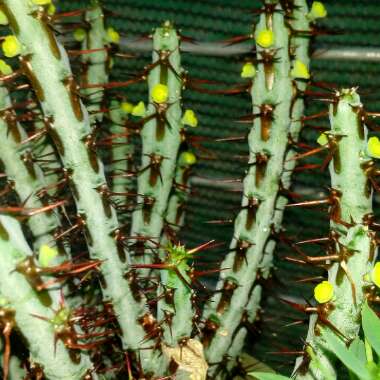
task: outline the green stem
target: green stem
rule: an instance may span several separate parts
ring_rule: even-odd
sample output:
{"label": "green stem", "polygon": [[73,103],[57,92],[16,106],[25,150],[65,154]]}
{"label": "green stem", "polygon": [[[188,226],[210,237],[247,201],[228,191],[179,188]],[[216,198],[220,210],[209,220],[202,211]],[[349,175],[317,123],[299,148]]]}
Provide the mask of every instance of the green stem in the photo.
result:
{"label": "green stem", "polygon": [[[327,254],[337,254],[339,259],[332,261],[328,271],[328,280],[334,289],[334,296],[331,301],[319,306],[324,308],[324,316],[335,333],[345,337],[349,341],[354,340],[358,335],[360,327],[360,315],[362,306],[365,299],[364,289],[366,285],[364,277],[370,271],[374,261],[376,244],[374,239],[374,235],[365,219],[372,213],[372,191],[367,174],[372,161],[366,154],[367,144],[367,129],[361,121],[359,114],[362,110],[360,99],[354,89],[345,89],[336,93],[336,103],[330,106],[331,133],[329,139],[329,146],[333,156],[330,166],[331,183],[332,191],[336,191],[334,204],[330,209],[331,220],[330,225],[331,236],[337,236],[336,241],[331,241],[331,248]],[[324,322],[314,316],[310,321],[307,339],[307,344],[314,352],[325,371],[329,371],[331,378],[336,378],[337,374],[331,356],[325,349],[325,343],[319,332],[319,326]],[[297,374],[297,379],[323,380],[325,376],[312,358],[306,372]],[[296,365],[297,370],[301,358]]]}
{"label": "green stem", "polygon": [[[305,0],[294,0],[294,7],[289,23],[292,29],[296,31],[303,31],[303,35],[295,34],[291,35],[290,41],[290,45],[294,52],[294,57],[292,61],[293,68],[296,62],[302,62],[309,72],[310,61],[309,50],[310,38],[307,34],[310,30],[310,22],[307,16],[309,10]],[[299,79],[293,77],[293,85],[296,90],[292,100],[291,115],[291,121],[289,131],[289,135],[294,144],[298,141],[302,125],[301,119],[304,112],[304,99],[302,95],[307,86],[306,78]],[[286,157],[283,164],[284,168],[281,178],[281,186],[283,192],[289,191],[293,172],[296,165],[296,160],[289,160],[297,153],[291,144],[286,153]],[[273,264],[273,256],[276,245],[275,239],[269,239],[265,249],[265,255],[261,265],[261,275],[266,280],[270,275]],[[285,207],[289,200],[285,195],[279,194],[276,203],[273,219],[273,229],[274,233],[279,233],[281,229]],[[229,352],[230,357],[234,357],[240,353],[243,347],[244,341],[243,337],[247,332],[246,328],[242,328],[243,332],[237,335],[241,344],[234,342]],[[247,305],[246,312],[250,314],[254,311],[259,309],[257,307],[261,301],[261,297],[257,295],[261,293],[261,285],[258,284],[254,286],[251,298],[255,298],[258,303],[257,305]]]}
{"label": "green stem", "polygon": [[[85,20],[89,26],[88,32],[82,44],[82,50],[95,50],[90,53],[81,55],[84,66],[83,84],[104,84],[108,83],[108,74],[107,65],[109,61],[108,49],[109,45],[106,40],[106,32],[104,24],[104,16],[102,8],[98,1],[92,1],[92,5],[85,13]],[[101,122],[103,119],[103,112],[99,112],[104,98],[104,88],[90,88],[83,91],[86,96],[86,104],[92,122]]]}
{"label": "green stem", "polygon": [[[262,59],[252,87],[253,113],[262,115],[255,118],[253,126],[248,138],[250,153],[250,166],[243,183],[243,193],[242,208],[235,221],[234,236],[230,246],[230,251],[220,268],[231,268],[222,271],[217,288],[219,290],[205,309],[206,325],[211,318],[216,324],[206,342],[207,348],[207,358],[210,363],[221,363],[232,342],[235,330],[239,326],[253,286],[257,277],[268,270],[267,259],[265,248],[270,238],[275,207],[279,191],[287,145],[290,120],[290,109],[292,98],[292,81],[290,77],[290,61],[288,53],[289,34],[280,5],[278,3],[274,12],[270,14],[263,13],[257,26],[256,39],[264,29],[273,31],[274,41],[271,47],[264,48],[257,44],[258,58],[268,56],[271,63],[263,65]],[[229,283],[236,283],[231,293]]]}
{"label": "green stem", "polygon": [[[19,144],[28,137],[16,120],[16,115],[12,109],[12,105],[8,90],[3,83],[0,87],[0,138],[3,143],[0,152],[0,159],[4,167],[9,182],[14,184],[14,188],[21,202],[25,207],[36,208],[40,208],[45,206],[41,198],[36,195],[45,185],[44,175],[40,167],[33,162],[32,153],[28,146]],[[53,246],[56,244],[53,235],[60,225],[59,218],[53,211],[49,213],[40,213],[31,217],[28,221],[28,223],[34,238],[34,247],[37,251],[41,245],[46,244]],[[62,246],[61,252],[63,255],[57,256],[56,265],[65,259],[65,252]]]}
{"label": "green stem", "polygon": [[[75,380],[82,379],[87,372],[93,368],[86,354],[81,354],[77,363],[73,361],[69,351],[61,340],[55,341],[55,331],[53,325],[49,322],[54,316],[52,309],[43,303],[43,295],[34,290],[24,275],[16,271],[16,267],[32,253],[24,237],[19,223],[11,217],[0,215],[0,249],[1,255],[0,278],[0,291],[2,295],[8,301],[7,310],[13,313],[16,325],[26,340],[32,360],[42,366],[46,378],[50,380]],[[11,321],[3,321],[3,323]]]}
{"label": "green stem", "polygon": [[[131,235],[136,236],[149,237],[150,241],[146,243],[146,251],[143,257],[135,257],[136,262],[150,264],[153,260],[153,252],[159,242],[164,223],[164,219],[168,200],[174,177],[178,151],[181,139],[180,132],[183,126],[181,122],[181,107],[180,103],[182,87],[181,75],[182,69],[180,64],[179,37],[170,23],[166,22],[163,26],[155,31],[153,38],[153,63],[158,65],[150,71],[148,82],[150,94],[150,102],[147,113],[147,119],[151,118],[144,126],[141,132],[142,144],[142,154],[141,167],[138,179],[138,206],[133,213]],[[154,91],[160,83],[168,88],[168,96],[167,100],[159,104],[153,100]],[[167,60],[161,59],[167,54],[169,55]]]}
{"label": "green stem", "polygon": [[[122,333],[121,337],[124,348],[135,350],[152,346],[150,342],[144,343],[145,331],[138,320],[145,312],[144,296],[133,292],[131,285],[124,276],[127,267],[123,257],[119,257],[120,250],[114,235],[118,228],[117,214],[106,196],[108,189],[102,164],[91,147],[92,131],[88,114],[77,94],[76,85],[72,76],[66,53],[44,21],[33,16],[35,8],[28,0],[4,0],[2,3],[11,21],[11,27],[22,46],[22,61],[24,70],[29,77],[40,102],[45,115],[50,121],[49,131],[58,149],[64,166],[70,175],[70,183],[73,190],[78,213],[85,222],[85,231],[90,255],[92,259],[102,260],[101,271],[103,277],[102,290],[104,299],[112,302]],[[151,351],[146,349],[140,351],[143,368],[149,368],[151,364],[149,358]]]}
{"label": "green stem", "polygon": [[117,193],[113,198],[114,201],[120,209],[119,216],[120,223],[125,223],[130,219],[127,210],[122,210],[127,205],[128,197],[125,193],[133,193],[133,171],[132,167],[133,163],[133,156],[134,148],[131,141],[131,136],[124,134],[128,134],[128,130],[124,126],[125,122],[128,118],[127,113],[122,110],[118,101],[112,100],[110,107],[110,113],[111,125],[110,129],[111,135],[120,136],[112,139],[111,156],[112,188],[112,192]]}

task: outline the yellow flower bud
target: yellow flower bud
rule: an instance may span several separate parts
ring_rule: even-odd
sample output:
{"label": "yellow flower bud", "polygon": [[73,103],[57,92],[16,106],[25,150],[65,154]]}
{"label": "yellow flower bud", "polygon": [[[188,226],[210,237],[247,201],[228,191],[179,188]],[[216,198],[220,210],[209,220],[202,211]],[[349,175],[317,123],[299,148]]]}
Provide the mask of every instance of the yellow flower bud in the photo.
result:
{"label": "yellow flower bud", "polygon": [[252,62],[246,62],[242,68],[241,75],[242,78],[254,78],[256,74],[256,69]]}
{"label": "yellow flower bud", "polygon": [[13,35],[9,35],[4,38],[2,45],[2,49],[5,56],[9,58],[15,57],[21,53],[21,45],[17,38]]}
{"label": "yellow flower bud", "polygon": [[297,59],[294,63],[293,68],[291,71],[290,75],[294,78],[299,79],[308,79],[310,78],[310,74],[308,68],[302,61]]}
{"label": "yellow flower bud", "polygon": [[321,133],[317,140],[317,143],[322,146],[326,145],[327,144],[329,140],[328,139],[328,135],[327,137],[326,133]]}
{"label": "yellow flower bud", "polygon": [[8,65],[5,61],[0,59],[0,73],[3,75],[10,75],[13,71],[10,65]]}
{"label": "yellow flower bud", "polygon": [[9,23],[9,21],[6,15],[3,11],[0,10],[0,25],[8,25]]}
{"label": "yellow flower bud", "polygon": [[191,166],[195,164],[197,160],[195,154],[189,151],[187,151],[182,153],[181,154],[179,160],[181,165],[186,166]]}
{"label": "yellow flower bud", "polygon": [[167,86],[163,84],[156,84],[153,88],[151,96],[154,102],[159,104],[164,103],[168,100],[169,91]]}
{"label": "yellow flower bud", "polygon": [[334,289],[332,284],[328,281],[323,281],[317,285],[314,289],[314,297],[318,303],[325,303],[330,301],[333,297],[334,293]]}
{"label": "yellow flower bud", "polygon": [[140,101],[137,105],[133,107],[131,114],[134,116],[140,117],[145,116],[146,112],[146,108],[144,102],[142,101]]}
{"label": "yellow flower bud", "polygon": [[377,262],[371,272],[371,279],[374,284],[378,287],[380,288],[380,262]]}
{"label": "yellow flower bud", "polygon": [[369,155],[370,156],[374,158],[380,159],[380,142],[378,137],[370,137],[367,144],[367,151]]}
{"label": "yellow flower bud", "polygon": [[198,125],[198,120],[193,110],[189,109],[187,109],[184,114],[182,118],[182,123],[191,127],[197,127]]}
{"label": "yellow flower bud", "polygon": [[39,248],[39,255],[38,260],[41,267],[48,267],[52,261],[53,260],[57,257],[58,253],[57,249],[51,247],[45,244]]}
{"label": "yellow flower bud", "polygon": [[0,307],[4,307],[8,305],[9,305],[9,301],[8,299],[4,297],[0,297]]}
{"label": "yellow flower bud", "polygon": [[50,16],[54,15],[56,12],[56,7],[52,2],[49,6],[47,11]]}
{"label": "yellow flower bud", "polygon": [[132,103],[128,102],[123,102],[120,104],[120,108],[124,113],[129,114],[133,112],[134,106]]}
{"label": "yellow flower bud", "polygon": [[76,30],[75,28],[73,35],[75,40],[79,42],[81,42],[85,40],[87,34],[85,29],[81,28],[77,28]]}
{"label": "yellow flower bud", "polygon": [[120,41],[120,34],[112,27],[108,27],[106,31],[107,35],[107,41],[111,43],[118,44]]}
{"label": "yellow flower bud", "polygon": [[327,11],[323,3],[319,1],[314,1],[312,4],[311,9],[308,15],[308,18],[313,21],[319,18],[325,18],[327,15]]}
{"label": "yellow flower bud", "polygon": [[274,44],[274,32],[268,29],[264,29],[260,31],[259,31],[256,37],[256,40],[257,44],[264,48],[268,48]]}
{"label": "yellow flower bud", "polygon": [[46,5],[51,4],[51,1],[53,0],[32,0],[33,3],[37,5]]}

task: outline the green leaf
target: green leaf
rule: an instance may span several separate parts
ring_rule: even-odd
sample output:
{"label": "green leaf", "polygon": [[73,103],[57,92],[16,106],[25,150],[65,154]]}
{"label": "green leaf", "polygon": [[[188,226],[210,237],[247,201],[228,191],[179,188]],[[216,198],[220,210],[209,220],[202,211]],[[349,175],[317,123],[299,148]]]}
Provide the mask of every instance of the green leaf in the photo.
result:
{"label": "green leaf", "polygon": [[249,375],[259,380],[292,380],[291,378],[280,375],[275,374],[271,373],[263,372],[251,372],[247,375]]}
{"label": "green leaf", "polygon": [[348,350],[343,342],[333,333],[329,330],[323,330],[323,336],[327,344],[325,348],[327,349],[336,355],[338,359],[342,361],[345,366],[362,380],[371,380],[371,375],[367,369],[365,365],[366,363],[359,360],[354,354],[354,353]]}
{"label": "green leaf", "polygon": [[[357,337],[350,345],[348,350],[362,362],[366,362],[367,358],[366,355],[364,342],[358,337]],[[361,380],[351,371],[349,371],[349,374],[350,380]]]}
{"label": "green leaf", "polygon": [[372,347],[376,352],[379,357],[380,355],[380,320],[377,316],[375,312],[369,307],[366,301],[362,309],[362,325],[364,332],[365,336]]}
{"label": "green leaf", "polygon": [[358,337],[359,338],[354,339],[350,345],[348,349],[351,353],[357,357],[360,361],[365,362],[367,358],[366,357],[364,342]]}

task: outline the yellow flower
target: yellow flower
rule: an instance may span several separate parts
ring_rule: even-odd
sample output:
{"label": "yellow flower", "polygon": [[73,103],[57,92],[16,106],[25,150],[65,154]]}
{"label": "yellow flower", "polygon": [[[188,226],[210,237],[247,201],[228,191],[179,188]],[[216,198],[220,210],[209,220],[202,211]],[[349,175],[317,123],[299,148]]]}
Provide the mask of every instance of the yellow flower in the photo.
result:
{"label": "yellow flower", "polygon": [[367,147],[367,151],[369,155],[369,156],[380,159],[380,142],[378,137],[370,137],[368,141]]}
{"label": "yellow flower", "polygon": [[131,114],[134,116],[140,117],[144,116],[146,112],[146,108],[144,102],[142,101],[140,101],[137,105],[133,107]]}
{"label": "yellow flower", "polygon": [[198,120],[193,110],[189,109],[187,109],[184,114],[182,118],[182,123],[191,127],[197,127],[198,125]]}
{"label": "yellow flower", "polygon": [[164,103],[168,100],[169,91],[167,86],[163,84],[156,84],[153,88],[152,93],[151,95],[154,102],[159,104]]}
{"label": "yellow flower", "polygon": [[133,112],[134,106],[132,103],[128,102],[123,102],[120,104],[120,108],[124,113],[129,114]]}
{"label": "yellow flower", "polygon": [[330,301],[333,297],[334,293],[334,289],[332,284],[328,281],[323,281],[317,285],[314,289],[314,297],[318,303],[325,303]]}
{"label": "yellow flower", "polygon": [[51,4],[51,1],[53,0],[32,0],[33,3],[37,5],[46,5]]}
{"label": "yellow flower", "polygon": [[317,140],[317,143],[322,146],[326,145],[327,144],[329,140],[328,139],[328,135],[327,137],[326,133],[321,133]]}
{"label": "yellow flower", "polygon": [[181,165],[186,166],[191,166],[195,164],[197,160],[196,157],[193,152],[188,151],[184,151],[186,152],[181,153],[179,160]]}
{"label": "yellow flower", "polygon": [[106,32],[107,34],[107,41],[111,43],[118,44],[120,41],[120,35],[113,27],[109,27]]}
{"label": "yellow flower", "polygon": [[0,10],[0,25],[8,25],[9,21],[6,15],[3,11]]}
{"label": "yellow flower", "polygon": [[319,18],[325,18],[327,15],[327,11],[323,3],[319,1],[314,1],[312,4],[311,9],[308,15],[308,18],[313,21]]}
{"label": "yellow flower", "polygon": [[17,38],[12,35],[11,35],[4,37],[4,39],[2,45],[2,49],[5,56],[9,58],[15,57],[21,53],[21,45]]}
{"label": "yellow flower", "polygon": [[8,65],[5,61],[0,59],[0,73],[3,75],[10,75],[13,71],[10,65]]}
{"label": "yellow flower", "polygon": [[45,244],[39,248],[39,255],[38,260],[42,268],[43,267],[48,267],[52,261],[53,260],[57,257],[58,253],[57,249],[51,247]]}
{"label": "yellow flower", "polygon": [[52,2],[49,6],[47,11],[50,16],[51,14],[51,16],[55,14],[56,12],[56,7]]}
{"label": "yellow flower", "polygon": [[256,74],[256,69],[252,62],[246,62],[242,68],[241,75],[242,78],[254,78]]}
{"label": "yellow flower", "polygon": [[274,32],[268,29],[264,29],[260,31],[259,31],[257,35],[256,40],[257,44],[264,48],[267,48],[273,45],[274,43]]}
{"label": "yellow flower", "polygon": [[380,262],[377,262],[371,272],[371,279],[374,284],[378,287],[380,288]]}
{"label": "yellow flower", "polygon": [[75,28],[73,35],[75,40],[79,42],[81,42],[85,40],[87,34],[85,29],[81,28],[77,28],[76,30]]}
{"label": "yellow flower", "polygon": [[297,59],[294,63],[293,68],[290,73],[293,78],[302,79],[308,79],[310,78],[310,74],[307,66],[302,61]]}

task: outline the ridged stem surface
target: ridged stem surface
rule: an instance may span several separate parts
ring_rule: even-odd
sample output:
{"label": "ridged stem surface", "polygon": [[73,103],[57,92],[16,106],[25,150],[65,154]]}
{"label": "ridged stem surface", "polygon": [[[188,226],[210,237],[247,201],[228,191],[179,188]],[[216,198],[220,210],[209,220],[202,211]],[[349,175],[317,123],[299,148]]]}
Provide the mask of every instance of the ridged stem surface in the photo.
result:
{"label": "ridged stem surface", "polygon": [[[180,104],[181,98],[182,82],[181,78],[182,70],[180,62],[179,43],[179,37],[171,25],[167,22],[155,31],[153,38],[153,63],[157,65],[150,71],[148,79],[150,101],[147,112],[147,118],[151,119],[145,124],[141,132],[142,144],[142,156],[140,172],[138,178],[138,205],[133,214],[132,222],[131,235],[147,237],[154,243],[146,242],[146,251],[143,257],[134,257],[137,263],[151,263],[162,232],[167,204],[174,177],[178,151],[181,139],[180,132],[182,127],[181,118],[181,108]],[[158,104],[154,101],[153,94],[158,85],[167,86],[168,96],[167,100]]]}
{"label": "ridged stem surface", "polygon": [[[308,33],[310,30],[310,22],[307,17],[308,11],[308,7],[305,0],[294,0],[294,8],[292,12],[292,16],[289,22],[291,28],[299,33],[290,36],[290,46],[294,53],[294,57],[292,61],[293,68],[296,61],[302,62],[309,71],[310,57],[309,53],[310,37]],[[291,121],[289,134],[293,143],[297,143],[302,126],[301,118],[304,112],[304,102],[303,91],[307,88],[307,83],[305,79],[299,80],[293,79],[293,84],[295,91],[293,95],[291,110]],[[296,154],[296,150],[289,144],[284,165],[284,169],[281,178],[281,186],[284,191],[290,190],[292,175],[297,162],[296,160],[288,160]],[[273,220],[273,229],[275,233],[280,232],[282,224],[284,211],[285,207],[288,202],[288,198],[284,195],[279,194],[277,200]],[[262,275],[265,280],[270,274],[273,263],[273,255],[276,245],[276,241],[270,238],[265,249],[265,262],[262,263]],[[255,320],[252,314],[256,314],[261,301],[262,285],[255,285],[253,289],[250,302],[246,308],[246,312],[251,316],[252,324]],[[243,327],[234,340],[236,340],[229,350],[229,356],[233,358],[241,352],[243,347],[244,341],[243,336],[246,336],[247,330]]]}
{"label": "ridged stem surface", "polygon": [[[254,120],[253,127],[248,138],[250,152],[249,169],[243,183],[243,193],[242,208],[235,221],[233,239],[230,246],[230,251],[221,265],[222,271],[217,289],[219,290],[206,307],[205,317],[214,324],[206,352],[209,363],[220,363],[232,342],[235,330],[239,325],[254,284],[257,277],[267,270],[265,249],[270,237],[286,152],[290,122],[290,108],[292,97],[292,81],[290,77],[289,34],[280,5],[276,5],[276,10],[268,15],[262,14],[256,29],[256,38],[263,29],[273,31],[274,43],[270,48],[263,48],[257,44],[259,66],[252,88],[253,114],[260,114]],[[262,57],[270,55],[270,64],[264,64]],[[240,251],[237,246],[245,248]]]}
{"label": "ridged stem surface", "polygon": [[[10,21],[12,29],[22,45],[22,62],[24,71],[28,76],[38,97],[45,115],[50,121],[49,132],[58,148],[64,167],[70,172],[70,184],[73,191],[78,213],[85,222],[86,238],[91,258],[102,260],[101,271],[103,278],[102,290],[105,301],[111,301],[122,331],[123,347],[136,350],[143,347],[145,332],[137,320],[144,312],[143,296],[133,293],[130,285],[124,276],[126,265],[120,257],[116,240],[114,234],[118,227],[116,212],[105,195],[108,189],[104,174],[103,166],[93,150],[91,142],[93,138],[88,114],[77,94],[77,87],[73,78],[66,53],[44,21],[32,15],[35,8],[28,0],[3,0],[2,4]],[[149,367],[149,350],[141,350],[143,368]]]}
{"label": "ridged stem surface", "polygon": [[[54,317],[54,311],[43,303],[43,295],[34,290],[24,275],[15,270],[20,263],[32,254],[17,220],[5,215],[0,215],[0,253],[1,257],[0,274],[0,291],[2,295],[9,303],[9,308],[14,311],[14,318],[16,325],[26,340],[32,360],[42,366],[47,380],[81,380],[88,371],[92,369],[92,365],[87,356],[81,353],[79,363],[74,363],[68,350],[60,339],[55,345],[55,335],[54,324],[47,322]],[[48,319],[43,320],[37,316]]]}
{"label": "ridged stem surface", "polygon": [[[335,333],[341,334],[350,342],[358,336],[360,325],[360,316],[362,305],[365,300],[364,287],[368,285],[365,281],[365,275],[370,271],[376,256],[374,234],[365,221],[367,216],[372,213],[372,190],[365,169],[372,160],[366,155],[367,143],[367,130],[359,116],[362,105],[355,89],[343,90],[336,95],[338,103],[330,105],[330,118],[331,128],[330,141],[334,141],[334,147],[330,146],[334,154],[330,165],[331,185],[332,189],[338,192],[336,201],[330,208],[331,221],[330,226],[330,232],[336,234],[337,239],[327,254],[336,254],[342,259],[331,261],[328,271],[328,281],[334,286],[334,295],[331,301],[322,305],[326,311],[324,315],[332,326]],[[328,372],[331,379],[337,378],[336,370],[330,354],[324,347],[325,343],[318,328],[324,323],[314,314],[310,320],[307,342],[314,352],[315,356],[311,361],[306,372],[299,370],[296,379],[323,380]],[[301,357],[297,363],[296,368],[302,361]]]}

